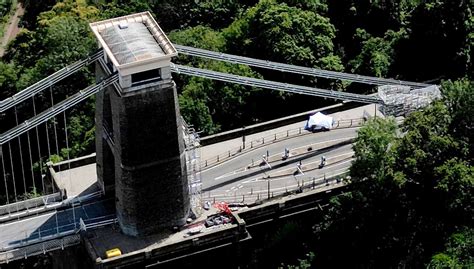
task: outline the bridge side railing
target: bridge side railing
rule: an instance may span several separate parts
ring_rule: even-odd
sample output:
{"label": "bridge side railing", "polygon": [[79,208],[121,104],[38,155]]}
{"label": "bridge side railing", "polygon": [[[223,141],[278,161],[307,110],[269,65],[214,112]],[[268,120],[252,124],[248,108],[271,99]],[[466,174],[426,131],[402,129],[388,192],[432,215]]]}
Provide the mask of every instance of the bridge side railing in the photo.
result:
{"label": "bridge side railing", "polygon": [[18,212],[26,213],[31,212],[44,207],[61,201],[61,194],[58,192],[51,194],[26,200],[21,201],[0,206],[0,220],[6,216],[18,215]]}
{"label": "bridge side railing", "polygon": [[[249,141],[242,142],[242,145],[230,149],[215,156],[206,159],[201,161],[202,169],[207,169],[236,157],[239,155],[272,143],[278,142],[299,136],[312,134],[308,131],[307,131],[302,127],[290,129],[265,136]],[[348,119],[340,120],[336,121],[333,125],[332,130],[337,129],[349,128],[363,126],[361,125],[365,122],[365,118],[358,118],[354,119]]]}
{"label": "bridge side railing", "polygon": [[[78,233],[82,230],[97,228],[116,223],[117,220],[115,215],[105,215],[99,217],[83,220],[81,218],[77,218],[71,223],[63,224],[57,219],[56,225],[46,229],[40,228],[42,227],[19,231],[19,234],[23,233],[25,235],[22,239],[14,241],[10,239],[5,239],[0,242],[4,245],[8,244],[8,246],[0,248],[0,253],[5,252],[9,252],[14,250],[23,248],[43,242],[54,240]],[[55,216],[53,213],[51,217]]]}
{"label": "bridge side railing", "polygon": [[331,189],[338,186],[342,186],[350,183],[350,177],[348,177],[349,170],[346,169],[327,176],[325,175],[321,177],[311,177],[299,180],[295,183],[281,188],[274,189],[270,188],[269,189],[265,188],[245,191],[240,193],[234,192],[230,192],[225,194],[212,191],[203,192],[202,202],[208,202],[212,203],[225,202],[232,206],[232,204],[239,206],[247,206],[260,203],[265,200],[282,197],[311,190],[318,190]]}
{"label": "bridge side railing", "polygon": [[24,259],[28,257],[46,253],[52,251],[80,244],[81,238],[79,234],[72,234],[65,237],[48,241],[43,242],[36,244],[23,247],[4,252],[0,252],[0,264],[10,262],[15,260]]}

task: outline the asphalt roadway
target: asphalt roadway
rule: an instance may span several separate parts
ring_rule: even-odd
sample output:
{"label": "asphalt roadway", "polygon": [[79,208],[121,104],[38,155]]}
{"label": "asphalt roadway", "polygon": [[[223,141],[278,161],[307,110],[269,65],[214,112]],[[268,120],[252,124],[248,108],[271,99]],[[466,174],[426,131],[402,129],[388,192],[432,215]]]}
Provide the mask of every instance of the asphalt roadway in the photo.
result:
{"label": "asphalt roadway", "polygon": [[[249,202],[259,199],[264,198],[271,193],[276,194],[297,188],[303,184],[324,184],[324,178],[344,173],[349,168],[352,155],[351,144],[346,141],[355,137],[357,128],[336,129],[328,132],[311,133],[275,142],[242,154],[211,168],[202,171],[201,175],[203,195],[204,200],[214,199],[221,201],[240,201]],[[114,203],[111,199],[93,201],[83,204],[78,204],[74,207],[56,211],[48,212],[16,221],[0,224],[0,251],[5,251],[51,238],[58,237],[75,232],[79,226],[79,218],[87,224],[107,219],[114,218]],[[294,152],[309,145],[321,145],[322,149],[290,156],[287,160],[280,160],[285,148]],[[313,168],[319,164],[322,154],[329,161],[324,168]],[[267,154],[275,159],[268,164],[263,162],[263,156]],[[303,173],[297,172],[300,161]],[[332,146],[325,146],[328,142]]]}
{"label": "asphalt roadway", "polygon": [[[268,187],[275,194],[294,189],[303,184],[319,183],[326,178],[332,177],[347,171],[350,166],[353,152],[349,139],[356,137],[356,128],[347,128],[326,132],[312,133],[276,142],[243,154],[223,163],[205,170],[201,172],[203,198],[209,201],[211,197],[221,201],[230,201],[235,202],[242,201],[251,202],[268,194]],[[302,148],[320,143],[320,149],[305,153],[282,160],[285,148],[291,152],[295,149]],[[262,159],[267,155],[276,156],[278,160],[267,164]],[[327,165],[321,169],[315,168],[320,162],[321,156],[325,156],[327,160]],[[304,166],[309,165],[307,171],[298,171],[297,164]]]}

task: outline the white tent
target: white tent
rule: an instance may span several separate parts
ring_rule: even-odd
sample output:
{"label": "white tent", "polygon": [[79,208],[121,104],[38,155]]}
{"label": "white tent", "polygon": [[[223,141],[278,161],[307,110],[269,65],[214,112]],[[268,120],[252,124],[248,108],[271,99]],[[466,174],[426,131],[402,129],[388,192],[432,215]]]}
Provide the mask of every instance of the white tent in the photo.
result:
{"label": "white tent", "polygon": [[325,129],[330,130],[332,127],[333,122],[333,118],[329,116],[325,115],[320,112],[318,112],[315,114],[310,116],[306,124],[306,125],[305,129],[312,130],[316,130]]}

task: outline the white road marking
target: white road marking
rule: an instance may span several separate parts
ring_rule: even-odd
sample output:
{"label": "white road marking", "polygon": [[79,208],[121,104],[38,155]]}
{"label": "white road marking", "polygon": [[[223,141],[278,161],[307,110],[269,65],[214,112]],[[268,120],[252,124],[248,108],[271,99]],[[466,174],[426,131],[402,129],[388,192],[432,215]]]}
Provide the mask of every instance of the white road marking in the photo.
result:
{"label": "white road marking", "polygon": [[27,218],[13,222],[8,223],[4,224],[1,224],[0,227],[4,227],[12,225],[15,225],[21,222],[30,221],[34,219],[43,218],[50,219],[48,218],[52,216],[57,213],[55,212],[51,212],[53,213],[49,213],[41,215],[28,218]]}
{"label": "white road marking", "polygon": [[[228,161],[230,160],[234,160],[242,157],[250,153],[254,152],[254,150],[250,150],[250,151],[243,153],[242,154],[230,159],[222,161],[221,163],[214,166],[208,168],[204,167],[201,168],[201,172],[209,171],[218,167],[224,164]],[[348,137],[337,139],[322,141],[315,144],[323,143],[332,142],[340,140],[344,140],[354,138],[354,137],[350,136],[352,137],[346,138]],[[297,138],[301,138],[301,136],[296,136],[288,139],[284,139],[273,143],[267,144],[269,145],[268,146],[283,142]],[[332,132],[336,131],[337,132],[339,130],[348,130],[345,128],[341,129],[337,129]],[[264,145],[266,146],[256,148],[256,150],[265,148],[267,145]],[[307,134],[310,135],[312,134]],[[304,147],[306,146],[301,146]]]}

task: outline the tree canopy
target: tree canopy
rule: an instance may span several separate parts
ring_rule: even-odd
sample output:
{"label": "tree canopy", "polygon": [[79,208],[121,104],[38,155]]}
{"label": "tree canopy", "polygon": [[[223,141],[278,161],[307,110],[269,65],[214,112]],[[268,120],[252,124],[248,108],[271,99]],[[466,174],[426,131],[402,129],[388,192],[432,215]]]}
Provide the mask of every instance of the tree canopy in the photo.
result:
{"label": "tree canopy", "polygon": [[[424,109],[408,116],[400,127],[391,119],[371,119],[359,132],[354,146],[355,160],[350,171],[356,189],[333,199],[321,227],[322,231],[316,235],[315,248],[308,261],[300,260],[300,265],[333,268],[392,268],[397,267],[472,268],[473,208],[472,200],[474,180],[473,158],[474,86],[473,52],[474,48],[474,2],[467,0],[410,0],[392,1],[370,0],[285,0],[205,1],[183,0],[174,1],[106,0],[95,1],[77,0],[21,0],[27,10],[21,21],[22,31],[10,44],[0,62],[0,98],[4,99],[73,62],[86,57],[98,47],[88,26],[90,22],[149,10],[174,43],[222,52],[297,65],[382,77],[442,84],[443,99]],[[193,77],[173,75],[178,87],[180,109],[184,119],[205,135],[320,107],[331,101],[258,89]],[[233,74],[350,92],[371,93],[377,89],[365,85],[277,72],[179,55],[173,62]],[[69,151],[62,149],[54,159],[59,160],[68,154],[74,158],[94,151],[94,99],[72,108],[67,118],[70,141]],[[91,66],[55,86],[53,91],[55,100],[61,100],[93,82],[94,74]],[[49,107],[49,96],[37,95],[38,106]],[[4,15],[6,6],[12,3],[8,0],[0,0],[0,15]],[[2,114],[1,128],[6,128],[13,119]]]}
{"label": "tree canopy", "polygon": [[[354,147],[356,158],[350,171],[358,187],[353,192],[333,199],[333,207],[327,216],[321,238],[322,247],[317,254],[316,263],[325,266],[343,267],[355,264],[362,268],[373,267],[421,267],[429,265],[434,268],[469,268],[472,264],[473,245],[470,236],[473,231],[473,218],[474,210],[472,199],[474,188],[474,174],[472,145],[463,141],[472,141],[472,132],[465,132],[465,128],[472,129],[472,122],[460,122],[457,113],[451,113],[452,107],[456,107],[456,111],[465,113],[463,119],[472,117],[471,108],[474,104],[470,96],[474,93],[474,84],[466,80],[453,82],[449,81],[443,84],[444,99],[423,110],[411,114],[397,133],[392,120],[373,119],[359,131]],[[342,261],[337,254],[342,252],[350,256]]]}

